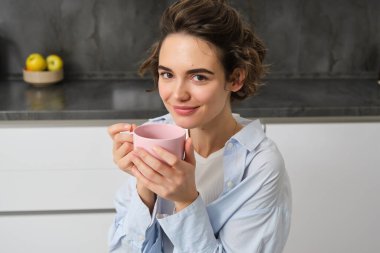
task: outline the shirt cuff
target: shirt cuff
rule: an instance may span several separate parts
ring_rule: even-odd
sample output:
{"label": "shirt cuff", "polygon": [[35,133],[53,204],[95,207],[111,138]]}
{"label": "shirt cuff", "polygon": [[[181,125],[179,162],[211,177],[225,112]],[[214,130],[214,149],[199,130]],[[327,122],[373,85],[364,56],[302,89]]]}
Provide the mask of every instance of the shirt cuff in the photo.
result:
{"label": "shirt cuff", "polygon": [[197,199],[190,205],[179,212],[172,215],[157,215],[157,220],[168,237],[173,244],[175,249],[180,252],[208,252],[208,249],[216,249],[218,244],[213,232],[213,230],[208,215],[206,207],[200,195],[199,195]]}
{"label": "shirt cuff", "polygon": [[124,231],[126,231],[126,239],[132,241],[137,245],[141,246],[146,238],[146,233],[149,227],[152,226],[155,220],[155,219],[151,217],[155,217],[155,213],[157,212],[157,201],[156,201],[153,212],[153,215],[151,216],[149,209],[143,202],[138,194],[137,190],[134,190],[132,194],[131,200],[128,212],[125,218],[124,227]]}

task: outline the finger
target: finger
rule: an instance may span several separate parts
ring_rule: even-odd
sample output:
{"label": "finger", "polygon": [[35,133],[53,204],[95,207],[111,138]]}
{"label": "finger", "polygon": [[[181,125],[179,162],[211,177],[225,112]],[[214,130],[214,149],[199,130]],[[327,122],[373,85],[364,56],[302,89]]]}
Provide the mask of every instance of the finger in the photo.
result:
{"label": "finger", "polygon": [[161,159],[165,162],[172,167],[175,167],[181,160],[175,155],[162,148],[158,146],[157,146],[153,148],[154,151],[159,157]]}
{"label": "finger", "polygon": [[[113,145],[113,152],[117,151],[124,143],[129,143],[130,145],[133,141],[134,140],[130,141],[130,137],[127,136],[127,134],[123,134],[119,133],[121,134],[116,134],[114,138]],[[123,135],[125,136],[122,136]]]}
{"label": "finger", "polygon": [[129,143],[125,142],[127,143],[123,143],[118,149],[114,150],[114,159],[116,162],[120,159],[124,157],[133,150],[133,145]]}
{"label": "finger", "polygon": [[134,153],[135,154],[141,158],[149,167],[153,169],[158,173],[163,176],[167,178],[170,178],[174,170],[165,163],[161,161],[143,149],[139,148],[135,150]]}
{"label": "finger", "polygon": [[128,142],[133,143],[133,135],[128,131],[124,131],[122,132],[116,133],[113,137],[113,146],[114,150],[118,149],[123,143]]}
{"label": "finger", "polygon": [[137,125],[136,124],[132,124],[132,128],[131,131],[134,131],[137,127]]}
{"label": "finger", "polygon": [[123,132],[119,133],[114,136],[114,140],[115,146],[120,146],[122,144],[127,142],[133,144],[133,134],[132,134],[128,132]]}
{"label": "finger", "polygon": [[121,142],[128,142],[133,143],[133,135],[132,133],[128,131],[129,132],[121,132],[115,135],[114,137],[114,141]]}
{"label": "finger", "polygon": [[159,195],[160,190],[158,189],[161,187],[152,182],[141,173],[136,166],[134,166],[131,168],[131,172],[134,177],[145,187],[154,193],[158,195]]}
{"label": "finger", "polygon": [[159,184],[163,182],[163,177],[153,169],[146,164],[140,157],[134,154],[134,152],[132,152],[130,157],[131,161],[137,168],[140,172],[145,177],[150,181],[156,184]]}
{"label": "finger", "polygon": [[132,162],[133,156],[132,152],[131,152],[126,155],[122,157],[117,161],[116,160],[116,164],[119,168],[120,169],[130,174],[131,174],[131,170],[133,166],[135,166],[136,165]]}
{"label": "finger", "polygon": [[194,152],[194,148],[192,143],[192,139],[190,138],[188,138],[185,143],[185,158],[184,160],[189,163],[193,165],[197,164],[196,163]]}
{"label": "finger", "polygon": [[125,131],[131,131],[131,124],[122,123],[119,123],[112,125],[109,127],[108,128],[108,133],[112,139],[114,138],[115,134]]}
{"label": "finger", "polygon": [[116,163],[119,169],[123,170],[123,171],[128,173],[131,174],[131,170],[134,165],[131,161],[131,154],[129,154],[116,161]]}

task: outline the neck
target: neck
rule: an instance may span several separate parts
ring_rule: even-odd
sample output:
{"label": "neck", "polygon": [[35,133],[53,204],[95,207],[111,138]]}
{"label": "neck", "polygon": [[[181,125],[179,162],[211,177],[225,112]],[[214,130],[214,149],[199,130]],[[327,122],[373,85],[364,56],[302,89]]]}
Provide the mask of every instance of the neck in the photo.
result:
{"label": "neck", "polygon": [[223,117],[216,118],[206,125],[195,128],[190,130],[189,132],[192,139],[193,145],[196,152],[203,157],[208,157],[212,153],[224,147],[225,143],[230,138],[237,132],[241,129],[241,125],[238,124],[230,112],[229,114]]}

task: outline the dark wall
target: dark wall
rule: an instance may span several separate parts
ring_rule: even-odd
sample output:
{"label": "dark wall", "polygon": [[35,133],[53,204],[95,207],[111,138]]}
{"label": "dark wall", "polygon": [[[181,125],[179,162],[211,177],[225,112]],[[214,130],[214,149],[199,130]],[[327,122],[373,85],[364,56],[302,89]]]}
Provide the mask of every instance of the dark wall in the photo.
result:
{"label": "dark wall", "polygon": [[[173,0],[75,0],[1,0],[0,5],[0,72],[11,78],[20,76],[26,58],[30,53],[37,52],[44,54],[57,53],[65,60],[65,74],[80,78],[92,78],[112,76],[127,77],[134,77],[137,67],[146,54],[147,50],[158,34],[159,15]],[[376,0],[275,0],[235,0],[230,2],[241,11],[248,21],[255,24],[256,30],[269,47],[267,63],[271,64],[271,77],[376,77],[380,64],[380,14],[380,1]]]}

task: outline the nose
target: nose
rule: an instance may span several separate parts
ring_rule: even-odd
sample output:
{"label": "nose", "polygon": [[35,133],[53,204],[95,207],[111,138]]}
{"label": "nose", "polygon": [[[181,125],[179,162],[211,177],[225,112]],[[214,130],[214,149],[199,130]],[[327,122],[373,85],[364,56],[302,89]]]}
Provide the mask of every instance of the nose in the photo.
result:
{"label": "nose", "polygon": [[190,93],[189,93],[187,85],[185,80],[178,80],[175,86],[173,93],[174,98],[179,101],[186,101],[190,99]]}

